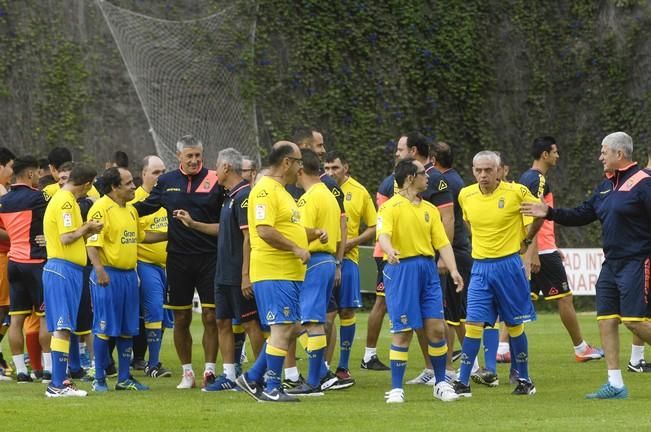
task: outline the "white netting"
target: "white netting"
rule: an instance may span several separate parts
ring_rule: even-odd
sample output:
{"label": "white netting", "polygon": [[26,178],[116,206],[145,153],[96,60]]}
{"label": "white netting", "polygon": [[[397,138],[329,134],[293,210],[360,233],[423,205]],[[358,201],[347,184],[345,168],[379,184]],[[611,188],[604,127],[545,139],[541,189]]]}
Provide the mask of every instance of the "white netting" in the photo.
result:
{"label": "white netting", "polygon": [[233,5],[205,18],[186,21],[172,21],[157,19],[120,8],[104,0],[96,0],[118,46],[145,113],[158,154],[170,168],[177,163],[175,155],[177,139],[190,133],[204,142],[204,161],[212,169],[218,150],[231,147],[258,159],[257,127],[254,107],[246,103],[240,92],[238,76],[244,69],[244,56],[251,52],[255,26],[254,13],[244,17]]}

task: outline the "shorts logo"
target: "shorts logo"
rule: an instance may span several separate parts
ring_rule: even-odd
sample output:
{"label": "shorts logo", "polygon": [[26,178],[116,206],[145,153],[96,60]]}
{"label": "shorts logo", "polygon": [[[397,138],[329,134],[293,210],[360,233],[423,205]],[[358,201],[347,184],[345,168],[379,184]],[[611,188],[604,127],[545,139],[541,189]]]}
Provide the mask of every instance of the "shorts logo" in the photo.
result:
{"label": "shorts logo", "polygon": [[103,320],[99,322],[99,327],[102,332],[105,331],[106,327],[106,321],[103,321]]}
{"label": "shorts logo", "polygon": [[567,291],[569,287],[567,282],[562,282],[561,286],[564,291]]}
{"label": "shorts logo", "polygon": [[426,211],[424,214],[424,218],[426,223],[429,223],[430,219],[429,213]]}
{"label": "shorts logo", "polygon": [[263,190],[258,193],[256,197],[259,198],[263,198],[268,196],[268,195],[267,191],[263,189]]}
{"label": "shorts logo", "polygon": [[266,320],[269,322],[274,322],[276,317],[274,313],[271,311],[269,311],[266,315]]}
{"label": "shorts logo", "polygon": [[498,208],[503,209],[505,205],[505,201],[503,197],[501,197],[498,202]]}
{"label": "shorts logo", "polygon": [[447,183],[444,180],[440,180],[439,184],[438,185],[438,190],[441,191],[447,189],[448,187]]}
{"label": "shorts logo", "polygon": [[551,296],[559,294],[559,292],[557,288],[553,287],[549,290],[549,295]]}
{"label": "shorts logo", "polygon": [[350,192],[349,191],[346,195],[346,199],[347,201],[351,201],[352,199],[352,193]]}
{"label": "shorts logo", "polygon": [[244,209],[244,208],[248,208],[248,198],[246,199],[241,203],[240,207]]}
{"label": "shorts logo", "polygon": [[65,202],[63,206],[60,208],[64,210],[72,209],[72,206],[70,202]]}
{"label": "shorts logo", "polygon": [[57,321],[57,328],[61,329],[64,325],[64,320],[62,316],[61,315]]}
{"label": "shorts logo", "polygon": [[283,308],[283,313],[286,318],[288,318],[290,314],[290,308],[286,306],[286,307]]}
{"label": "shorts logo", "polygon": [[406,325],[408,322],[408,317],[404,314],[400,316],[400,322],[404,325]]}

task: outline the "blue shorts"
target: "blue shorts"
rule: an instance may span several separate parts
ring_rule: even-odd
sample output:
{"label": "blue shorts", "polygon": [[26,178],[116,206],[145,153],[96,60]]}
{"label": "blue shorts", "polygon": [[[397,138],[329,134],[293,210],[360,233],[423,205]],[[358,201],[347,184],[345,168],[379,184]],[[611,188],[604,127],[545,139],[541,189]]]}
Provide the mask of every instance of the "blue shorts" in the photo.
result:
{"label": "blue shorts", "polygon": [[347,259],[342,260],[341,275],[341,282],[340,286],[334,288],[334,293],[335,299],[338,309],[362,308],[360,274],[358,265],[354,261]]}
{"label": "blue shorts", "polygon": [[598,319],[618,318],[624,321],[642,321],[651,316],[651,311],[649,307],[649,291],[651,271],[651,265],[649,257],[645,256],[617,260],[605,260],[596,284],[597,314]]}
{"label": "blue shorts", "polygon": [[253,288],[261,323],[263,325],[292,324],[300,320],[299,297],[300,289],[302,282],[298,281],[276,280],[266,280],[253,283]]}
{"label": "blue shorts", "polygon": [[83,276],[83,267],[71,262],[60,259],[50,259],[44,265],[42,277],[44,295],[44,299],[46,307],[46,320],[48,332],[52,332],[62,330],[75,331],[77,326],[77,318],[82,294]]}
{"label": "blue shorts", "polygon": [[384,277],[384,287],[385,297],[390,323],[391,332],[395,333],[423,328],[423,320],[428,319],[444,319],[442,292],[438,272],[433,257],[413,257],[404,259],[397,264],[386,263],[383,271]]}
{"label": "blue shorts", "polygon": [[134,336],[139,334],[139,323],[140,309],[138,279],[136,270],[122,270],[109,267],[104,267],[110,281],[108,286],[101,286],[97,284],[96,271],[92,271],[90,279],[94,317],[93,322],[93,333],[112,337],[125,336]]}
{"label": "blue shorts", "polygon": [[527,279],[521,258],[517,253],[503,258],[475,260],[472,267],[472,273],[468,287],[467,302],[467,316],[466,321],[472,323],[485,323],[492,325],[496,322],[497,316],[508,325],[516,325],[536,319],[536,314],[531,300],[529,283]]}
{"label": "blue shorts", "polygon": [[140,283],[140,294],[141,310],[145,323],[162,322],[163,326],[167,328],[172,328],[174,323],[173,318],[172,311],[163,308],[164,298],[167,285],[167,280],[165,270],[163,267],[154,264],[138,261],[137,266],[137,271]]}
{"label": "blue shorts", "polygon": [[313,253],[308,264],[304,282],[301,285],[299,298],[300,300],[300,315],[302,323],[326,323],[326,311],[328,303],[332,295],[336,268],[335,259],[331,254],[323,253]]}

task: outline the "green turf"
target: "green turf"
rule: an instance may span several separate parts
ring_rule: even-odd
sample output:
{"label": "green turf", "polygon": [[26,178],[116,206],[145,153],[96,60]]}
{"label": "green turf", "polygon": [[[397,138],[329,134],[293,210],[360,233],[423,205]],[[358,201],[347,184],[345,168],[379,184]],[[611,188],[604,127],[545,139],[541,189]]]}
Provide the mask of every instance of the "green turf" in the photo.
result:
{"label": "green turf", "polygon": [[[570,341],[555,314],[542,314],[538,321],[527,326],[530,348],[530,368],[539,393],[531,397],[512,397],[506,365],[498,365],[502,385],[491,389],[474,385],[472,398],[446,404],[432,398],[430,386],[410,386],[406,387],[407,404],[387,406],[382,396],[390,386],[390,372],[361,371],[358,365],[364,348],[366,314],[361,314],[350,368],[358,384],[347,390],[327,393],[325,397],[308,399],[297,404],[259,404],[242,393],[228,392],[207,394],[197,390],[175,390],[180,376],[180,368],[169,335],[164,340],[163,357],[165,365],[173,370],[174,377],[155,380],[141,378],[152,390],[148,392],[114,392],[101,395],[90,393],[88,398],[46,399],[43,394],[45,387],[41,384],[18,385],[14,382],[0,382],[0,431],[83,430],[157,431],[178,430],[261,431],[286,430],[389,431],[416,430],[459,431],[475,430],[526,431],[641,430],[651,397],[648,389],[651,376],[623,372],[631,397],[625,401],[588,401],[583,396],[605,382],[606,372],[603,360],[581,364],[575,362]],[[594,314],[584,314],[579,317],[586,339],[596,344],[598,339]],[[411,379],[422,367],[422,359],[413,342],[407,376]],[[381,357],[386,361],[388,356],[389,334],[384,326],[380,346]],[[622,329],[622,360],[628,361],[630,336]],[[195,372],[200,373],[202,368],[199,344],[195,344]],[[201,338],[196,318],[193,329],[196,342]],[[90,391],[90,384],[80,382],[80,387]],[[304,373],[306,366],[303,360],[299,365]],[[2,351],[9,352],[5,340]],[[137,372],[136,377],[140,379],[143,373]]]}

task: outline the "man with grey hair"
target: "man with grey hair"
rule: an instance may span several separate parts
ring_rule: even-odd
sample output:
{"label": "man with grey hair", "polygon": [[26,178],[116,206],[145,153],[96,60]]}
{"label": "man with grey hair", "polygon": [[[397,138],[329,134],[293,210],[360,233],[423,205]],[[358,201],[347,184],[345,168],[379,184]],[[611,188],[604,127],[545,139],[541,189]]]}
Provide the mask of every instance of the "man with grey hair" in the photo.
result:
{"label": "man with grey hair", "polygon": [[598,185],[593,195],[581,205],[572,209],[552,208],[543,203],[523,204],[522,209],[523,214],[547,219],[566,226],[582,226],[598,220],[602,223],[603,248],[605,260],[596,284],[597,316],[608,372],[608,382],[595,392],[585,396],[591,399],[622,399],[628,397],[628,391],[624,384],[619,363],[619,339],[618,326],[621,321],[635,335],[647,343],[651,343],[651,323],[647,322],[651,315],[649,304],[649,275],[651,268],[651,176],[632,161],[633,145],[632,138],[623,132],[615,132],[603,138],[599,160],[603,165],[606,179]]}
{"label": "man with grey hair", "polygon": [[[485,324],[494,325],[498,315],[507,327],[519,377],[517,385],[512,394],[517,395],[534,395],[536,390],[528,371],[528,345],[523,323],[535,320],[535,311],[531,302],[529,285],[519,253],[531,248],[532,240],[543,221],[533,222],[532,218],[523,218],[520,212],[520,203],[539,201],[525,186],[500,180],[500,158],[495,152],[481,151],[473,159],[473,173],[478,183],[462,188],[458,197],[464,219],[470,228],[471,233],[473,266],[468,287],[467,304],[466,331],[462,346],[460,376],[454,383],[455,392],[462,397],[471,397],[469,381],[471,372],[479,347]],[[486,381],[492,386],[499,384],[495,374]]]}
{"label": "man with grey hair", "polygon": [[[165,299],[165,308],[174,310],[174,342],[183,370],[183,377],[177,388],[186,389],[195,387],[195,377],[192,366],[192,336],[190,330],[194,291],[198,292],[202,308],[202,320],[204,328],[203,343],[205,362],[203,385],[212,384],[215,379],[215,367],[218,344],[218,336],[215,316],[214,281],[217,257],[217,235],[219,227],[220,213],[225,194],[215,171],[209,170],[203,166],[203,146],[201,141],[191,135],[185,135],[178,140],[176,153],[180,163],[179,169],[161,175],[147,199],[134,205],[141,216],[152,214],[162,207],[167,211],[168,227],[168,241],[166,266],[168,282]],[[192,220],[191,225],[187,221],[189,216]]]}

